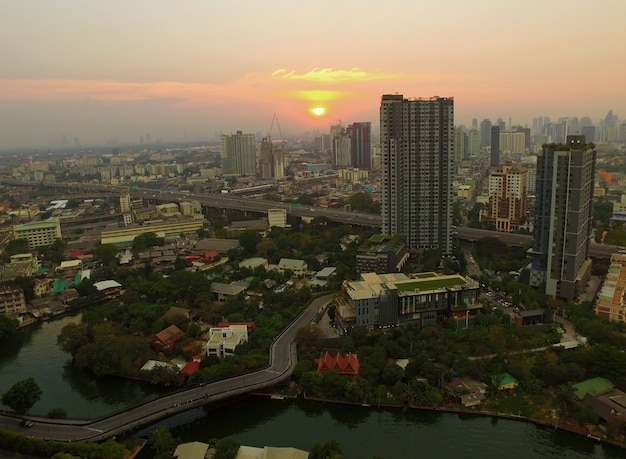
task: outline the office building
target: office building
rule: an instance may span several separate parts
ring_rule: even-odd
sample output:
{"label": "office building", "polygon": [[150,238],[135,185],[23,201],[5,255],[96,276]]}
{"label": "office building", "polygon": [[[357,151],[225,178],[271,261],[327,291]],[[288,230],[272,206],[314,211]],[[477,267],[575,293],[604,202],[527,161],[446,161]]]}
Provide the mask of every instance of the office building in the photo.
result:
{"label": "office building", "polygon": [[224,175],[252,175],[256,173],[256,158],[255,139],[254,134],[245,134],[241,131],[237,131],[236,134],[226,135],[221,135],[221,149],[222,167]]}
{"label": "office building", "polygon": [[499,166],[491,172],[488,186],[489,200],[487,210],[482,219],[488,224],[493,225],[497,231],[510,232],[518,230],[520,226],[525,220],[527,209],[527,195],[528,173],[527,169],[517,164],[509,162]]}
{"label": "office building", "polygon": [[501,131],[499,126],[491,126],[491,141],[490,146],[491,144],[490,155],[490,167],[497,167],[500,163],[500,133]]}
{"label": "office building", "polygon": [[566,144],[554,144],[544,145],[543,150],[537,159],[536,203],[533,254],[535,258],[532,263],[530,281],[533,286],[542,282],[546,282],[546,294],[571,302],[579,296],[590,277],[591,265],[589,250],[593,216],[593,195],[596,152],[586,144],[584,136],[568,136]]}
{"label": "office building", "polygon": [[450,254],[452,249],[451,227],[452,223],[452,209],[454,193],[452,175],[454,168],[454,102],[452,98],[404,99],[402,95],[383,95],[380,110],[380,136],[382,161],[381,178],[381,205],[382,233],[386,235],[403,234],[409,250],[437,250],[444,254]]}
{"label": "office building", "polygon": [[371,169],[371,122],[356,122],[347,127],[346,132],[350,140],[351,156],[351,166],[367,170]]}

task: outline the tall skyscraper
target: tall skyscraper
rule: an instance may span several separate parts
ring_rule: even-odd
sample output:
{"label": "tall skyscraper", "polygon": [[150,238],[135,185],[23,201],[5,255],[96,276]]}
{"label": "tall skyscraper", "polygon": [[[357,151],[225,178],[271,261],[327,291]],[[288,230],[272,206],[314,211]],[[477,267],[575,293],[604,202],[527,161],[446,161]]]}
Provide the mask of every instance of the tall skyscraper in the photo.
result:
{"label": "tall skyscraper", "polygon": [[480,124],[480,147],[485,148],[490,147],[491,143],[491,130],[492,124],[489,119],[484,119]]}
{"label": "tall skyscraper", "polygon": [[544,145],[543,150],[537,159],[536,205],[533,253],[535,257],[531,271],[531,286],[545,281],[547,294],[570,302],[579,296],[588,281],[591,271],[591,263],[589,253],[593,208],[593,192],[596,152],[588,147],[583,136],[567,136],[566,144],[556,144]]}
{"label": "tall skyscraper", "polygon": [[500,133],[501,131],[499,126],[491,126],[491,139],[490,146],[491,144],[490,157],[490,167],[497,167],[500,163]]}
{"label": "tall skyscraper", "polygon": [[346,131],[349,138],[350,138],[351,158],[352,166],[358,168],[367,170],[371,169],[371,122],[357,122],[348,126]]}
{"label": "tall skyscraper", "polygon": [[251,175],[256,173],[256,153],[255,138],[254,134],[245,134],[241,131],[237,131],[236,134],[226,135],[221,135],[221,149],[222,167],[224,175]]}
{"label": "tall skyscraper", "polygon": [[382,165],[382,201],[381,205],[382,233],[386,235],[403,234],[409,249],[440,250],[443,255],[452,252],[451,228],[452,224],[454,151],[454,107],[453,98],[407,99],[397,95],[383,95],[380,110],[380,134]]}

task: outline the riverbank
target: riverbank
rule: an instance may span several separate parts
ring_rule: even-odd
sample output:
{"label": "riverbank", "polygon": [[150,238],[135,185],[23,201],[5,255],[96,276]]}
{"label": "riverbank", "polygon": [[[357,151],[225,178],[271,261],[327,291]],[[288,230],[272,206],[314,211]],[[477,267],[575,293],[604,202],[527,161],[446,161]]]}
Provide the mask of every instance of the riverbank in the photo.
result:
{"label": "riverbank", "polygon": [[[301,398],[308,401],[350,406],[359,406],[367,408],[400,409],[408,408],[413,410],[439,412],[446,413],[466,414],[510,420],[528,423],[543,427],[549,429],[559,430],[584,437],[594,442],[605,443],[609,445],[623,449],[626,449],[626,443],[621,443],[605,438],[604,437],[604,432],[596,426],[592,428],[580,426],[576,421],[569,419],[556,419],[552,422],[520,415],[476,409],[469,409],[458,406],[447,406],[435,407],[421,406],[409,404],[379,404],[375,405],[358,403],[314,397],[307,397],[303,394]],[[269,398],[272,400],[298,399],[299,395],[287,394],[265,393],[254,393],[250,395]]]}

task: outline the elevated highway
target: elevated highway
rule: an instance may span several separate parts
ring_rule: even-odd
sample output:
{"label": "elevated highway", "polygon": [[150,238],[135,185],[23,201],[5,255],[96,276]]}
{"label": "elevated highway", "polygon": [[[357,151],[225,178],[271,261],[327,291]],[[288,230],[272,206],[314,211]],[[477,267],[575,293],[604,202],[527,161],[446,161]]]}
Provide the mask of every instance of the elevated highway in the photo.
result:
{"label": "elevated highway", "polygon": [[[189,200],[199,201],[203,207],[209,207],[223,209],[229,209],[267,214],[268,209],[277,208],[285,209],[287,213],[294,216],[307,218],[324,217],[332,221],[369,227],[381,228],[381,219],[379,215],[368,214],[338,209],[304,206],[294,207],[292,204],[262,199],[253,199],[235,195],[231,193],[221,194],[209,194],[166,191],[147,187],[130,188],[126,186],[115,186],[111,185],[58,183],[52,182],[44,185],[48,189],[68,194],[75,193],[96,198],[108,195],[120,195],[124,193],[130,193],[133,198],[140,198],[157,202],[177,202]],[[455,237],[460,240],[475,241],[484,237],[497,237],[503,242],[510,246],[523,247],[532,245],[532,236],[515,233],[509,233],[463,227],[459,227]],[[599,259],[610,259],[611,254],[620,251],[620,246],[592,243],[590,249],[591,257]],[[1,183],[14,186],[35,186],[35,183],[4,178]]]}

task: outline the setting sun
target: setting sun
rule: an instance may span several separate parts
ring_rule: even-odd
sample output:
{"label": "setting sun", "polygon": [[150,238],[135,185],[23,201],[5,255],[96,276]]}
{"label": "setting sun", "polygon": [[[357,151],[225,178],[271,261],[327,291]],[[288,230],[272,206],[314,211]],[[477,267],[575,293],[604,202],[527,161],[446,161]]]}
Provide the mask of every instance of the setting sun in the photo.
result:
{"label": "setting sun", "polygon": [[324,107],[317,107],[312,109],[312,113],[317,116],[321,116],[325,114],[325,110],[326,111]]}

